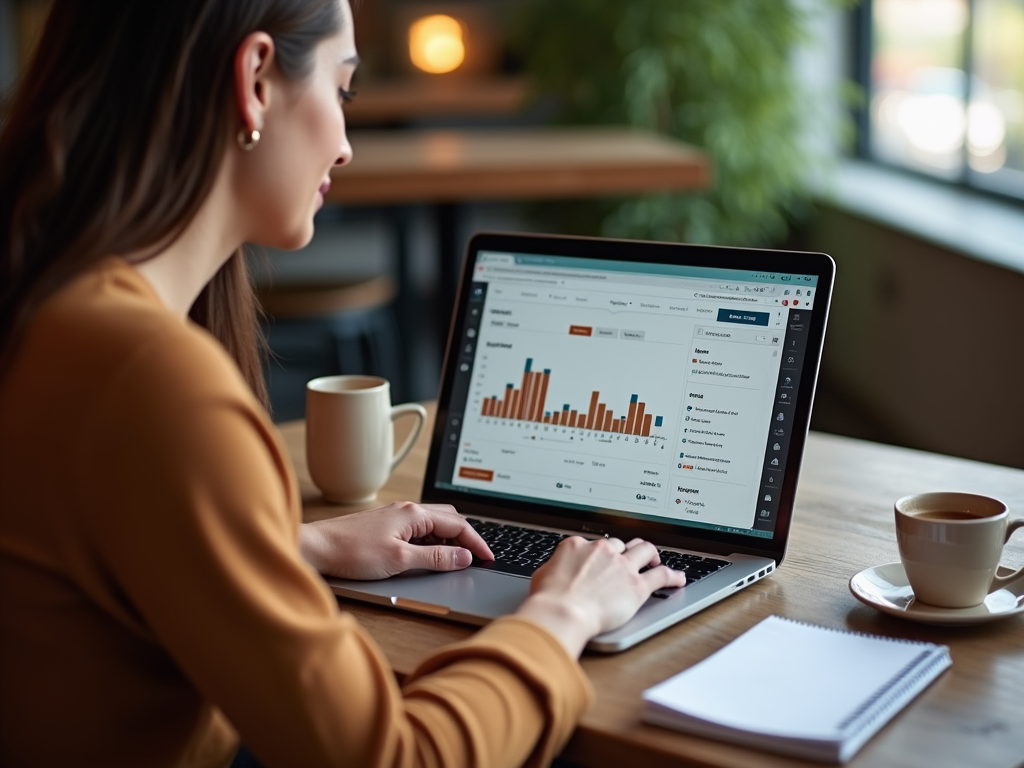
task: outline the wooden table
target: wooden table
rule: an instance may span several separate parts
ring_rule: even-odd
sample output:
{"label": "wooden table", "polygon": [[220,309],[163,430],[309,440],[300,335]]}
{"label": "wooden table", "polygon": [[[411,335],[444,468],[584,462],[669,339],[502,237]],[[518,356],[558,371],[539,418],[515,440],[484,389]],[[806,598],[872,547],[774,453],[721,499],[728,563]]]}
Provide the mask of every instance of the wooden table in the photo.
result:
{"label": "wooden table", "polygon": [[415,77],[359,82],[359,97],[345,107],[346,123],[351,126],[365,126],[387,124],[403,125],[417,119],[498,117],[506,118],[519,112],[527,101],[529,90],[527,79],[519,77],[488,77],[451,80]]}
{"label": "wooden table", "polygon": [[[426,324],[432,327],[436,342],[443,345],[453,304],[463,246],[459,204],[468,202],[589,197],[703,189],[710,183],[711,163],[702,151],[658,134],[621,128],[580,127],[488,130],[436,130],[350,131],[354,160],[346,167],[334,169],[326,203],[390,206],[395,230],[399,318],[404,332]],[[412,288],[410,204],[425,203],[432,205],[435,220],[440,281],[439,296],[424,308]]]}
{"label": "wooden table", "polygon": [[352,204],[381,204],[588,197],[606,194],[624,194],[666,190],[690,190],[704,188],[710,180],[710,162],[702,151],[668,138],[647,132],[615,128],[540,128],[536,129],[389,131],[353,131],[349,134],[355,156],[350,165],[335,169],[326,202]]}
{"label": "wooden table", "polygon": [[[888,768],[951,766],[958,768],[1008,768],[1024,762],[1024,618],[1018,616],[978,627],[942,628],[917,625],[883,615],[855,601],[846,586],[851,575],[868,566],[898,560],[893,530],[892,502],[901,495],[940,488],[979,492],[1004,499],[1018,515],[1024,512],[1024,472],[1010,469],[812,432],[808,440],[788,556],[777,573],[620,655],[584,655],[583,665],[598,694],[563,754],[566,759],[584,766],[711,766],[755,768],[813,764],[688,736],[640,723],[640,691],[706,657],[768,615],[775,614],[834,627],[950,645],[954,665],[860,751],[849,766]],[[399,677],[410,672],[427,653],[474,631],[462,625],[345,602],[342,607],[356,615],[381,645]],[[294,421],[282,429],[298,470],[307,520],[318,519],[357,509],[326,504],[312,484],[304,464],[304,424]],[[426,430],[380,495],[379,503],[419,497],[430,431]],[[1017,566],[1024,561],[1024,543],[1019,535],[1009,544],[1004,562]]]}

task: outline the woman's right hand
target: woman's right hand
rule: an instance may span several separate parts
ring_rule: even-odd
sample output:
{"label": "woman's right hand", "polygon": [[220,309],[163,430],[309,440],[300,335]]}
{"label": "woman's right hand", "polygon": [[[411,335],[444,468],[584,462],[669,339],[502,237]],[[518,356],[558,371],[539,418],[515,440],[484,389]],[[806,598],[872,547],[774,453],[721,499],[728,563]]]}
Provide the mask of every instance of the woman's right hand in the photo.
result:
{"label": "woman's right hand", "polygon": [[533,576],[530,596],[516,613],[541,625],[561,641],[571,655],[578,656],[589,639],[598,634],[619,627],[631,618],[654,591],[667,587],[682,587],[685,583],[685,574],[662,566],[655,546],[638,538],[626,543],[613,538],[590,541],[579,537],[569,537],[561,542],[552,556]]}

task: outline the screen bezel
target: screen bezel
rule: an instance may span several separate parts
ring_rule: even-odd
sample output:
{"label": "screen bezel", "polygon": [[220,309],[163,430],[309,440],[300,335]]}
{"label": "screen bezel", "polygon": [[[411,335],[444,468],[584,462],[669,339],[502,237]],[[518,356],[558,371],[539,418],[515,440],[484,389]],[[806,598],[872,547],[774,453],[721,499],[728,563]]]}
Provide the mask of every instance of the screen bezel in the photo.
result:
{"label": "screen bezel", "polygon": [[[826,254],[816,253],[567,236],[487,232],[474,235],[466,248],[446,345],[435,420],[421,498],[424,502],[453,504],[463,515],[475,515],[620,537],[642,536],[661,546],[694,549],[721,554],[739,553],[767,556],[781,564],[788,542],[795,496],[817,380],[835,273],[835,262]],[[818,277],[793,419],[793,430],[783,481],[776,525],[771,538],[761,538],[700,528],[691,528],[622,516],[615,510],[586,511],[570,510],[539,500],[524,501],[486,496],[434,486],[445,427],[447,423],[455,373],[451,360],[453,340],[464,319],[470,294],[472,267],[480,250],[529,255],[575,257],[610,261],[619,261],[811,275]]]}

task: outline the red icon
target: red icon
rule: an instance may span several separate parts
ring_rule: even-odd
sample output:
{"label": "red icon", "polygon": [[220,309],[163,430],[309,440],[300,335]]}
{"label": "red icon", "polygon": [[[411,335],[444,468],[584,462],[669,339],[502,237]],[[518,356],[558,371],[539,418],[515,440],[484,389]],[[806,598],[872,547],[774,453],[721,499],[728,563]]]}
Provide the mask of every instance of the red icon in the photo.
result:
{"label": "red icon", "polygon": [[787,299],[783,299],[782,302],[783,306],[788,306],[789,302]]}
{"label": "red icon", "polygon": [[793,305],[796,306],[799,304],[799,300],[794,299],[793,301]]}

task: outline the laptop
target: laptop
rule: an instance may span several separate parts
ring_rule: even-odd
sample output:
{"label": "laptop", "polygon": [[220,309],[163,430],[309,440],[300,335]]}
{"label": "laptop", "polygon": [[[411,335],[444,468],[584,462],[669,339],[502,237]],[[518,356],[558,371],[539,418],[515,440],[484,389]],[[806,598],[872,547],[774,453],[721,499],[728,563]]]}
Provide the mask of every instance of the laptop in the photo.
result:
{"label": "laptop", "polygon": [[464,261],[443,366],[437,412],[421,500],[454,505],[484,537],[497,557],[454,573],[411,572],[380,581],[327,580],[338,596],[478,625],[515,610],[528,594],[530,575],[564,536],[643,538],[658,546],[663,562],[687,572],[687,586],[654,594],[626,625],[593,638],[589,650],[619,652],[772,574],[784,560],[834,278],[834,261],[823,254],[526,234],[480,233],[472,238]]}

